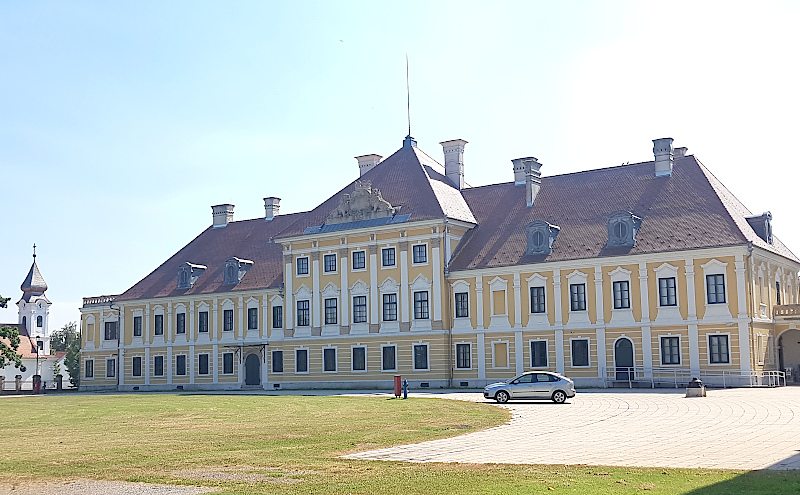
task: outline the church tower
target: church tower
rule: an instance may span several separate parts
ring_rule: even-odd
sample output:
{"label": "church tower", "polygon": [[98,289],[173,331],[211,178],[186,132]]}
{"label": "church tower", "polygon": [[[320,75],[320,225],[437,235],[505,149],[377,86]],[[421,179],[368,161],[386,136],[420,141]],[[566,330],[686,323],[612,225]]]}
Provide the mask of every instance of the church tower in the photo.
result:
{"label": "church tower", "polygon": [[25,327],[29,336],[37,343],[40,355],[50,355],[50,334],[48,326],[49,309],[52,304],[44,294],[48,287],[38,268],[36,261],[35,245],[34,244],[33,263],[20,288],[24,294],[17,304],[18,308],[19,323]]}

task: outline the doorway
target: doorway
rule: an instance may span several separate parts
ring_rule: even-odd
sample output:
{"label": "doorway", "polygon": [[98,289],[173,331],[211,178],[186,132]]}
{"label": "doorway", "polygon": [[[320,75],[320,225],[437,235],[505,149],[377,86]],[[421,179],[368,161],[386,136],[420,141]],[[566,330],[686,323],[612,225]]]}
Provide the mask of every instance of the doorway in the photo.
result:
{"label": "doorway", "polygon": [[787,383],[800,384],[800,330],[796,329],[791,329],[782,333],[778,339],[778,345],[779,369],[786,372],[786,379]]}
{"label": "doorway", "polygon": [[261,384],[260,373],[260,360],[258,355],[250,353],[245,360],[245,385],[249,385],[256,386]]}
{"label": "doorway", "polygon": [[616,380],[623,381],[629,381],[634,379],[634,366],[633,345],[630,339],[624,337],[617,340],[615,344],[614,349],[616,372]]}

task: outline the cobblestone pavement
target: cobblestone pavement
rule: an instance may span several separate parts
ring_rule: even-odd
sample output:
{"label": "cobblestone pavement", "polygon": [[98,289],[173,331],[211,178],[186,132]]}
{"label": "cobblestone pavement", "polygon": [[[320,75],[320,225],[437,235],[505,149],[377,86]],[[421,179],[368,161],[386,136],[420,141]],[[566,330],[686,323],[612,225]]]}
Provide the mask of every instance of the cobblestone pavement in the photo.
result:
{"label": "cobblestone pavement", "polygon": [[[577,464],[655,467],[753,469],[800,469],[800,386],[770,389],[740,389],[710,390],[706,398],[684,398],[684,391],[610,389],[583,391],[563,405],[542,401],[512,402],[505,406],[512,412],[512,420],[505,425],[456,437],[353,454],[346,458],[420,462],[500,463],[525,464]],[[436,396],[458,400],[485,401],[480,393],[451,392],[410,394],[422,397]]]}

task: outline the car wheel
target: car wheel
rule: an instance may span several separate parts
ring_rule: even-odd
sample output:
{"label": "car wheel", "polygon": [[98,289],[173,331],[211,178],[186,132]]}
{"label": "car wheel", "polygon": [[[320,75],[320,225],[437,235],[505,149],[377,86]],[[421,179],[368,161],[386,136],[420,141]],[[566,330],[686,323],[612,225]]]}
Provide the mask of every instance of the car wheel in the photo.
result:
{"label": "car wheel", "polygon": [[495,398],[496,402],[501,403],[507,403],[510,397],[508,393],[508,392],[501,390],[496,393]]}
{"label": "car wheel", "polygon": [[560,390],[558,390],[553,393],[552,398],[553,402],[560,404],[561,404],[565,402],[567,398],[566,393]]}

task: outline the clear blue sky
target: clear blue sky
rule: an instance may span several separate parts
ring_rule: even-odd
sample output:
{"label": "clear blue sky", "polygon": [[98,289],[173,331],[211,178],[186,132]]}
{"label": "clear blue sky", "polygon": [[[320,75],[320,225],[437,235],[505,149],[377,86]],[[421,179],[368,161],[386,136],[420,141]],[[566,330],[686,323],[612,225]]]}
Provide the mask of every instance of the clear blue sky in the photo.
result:
{"label": "clear blue sky", "polygon": [[[441,158],[440,140],[468,139],[465,156],[466,182],[476,185],[512,180],[511,158],[538,156],[545,176],[652,159],[652,139],[669,136],[696,155],[754,212],[772,210],[776,234],[800,255],[795,202],[800,77],[796,52],[800,42],[800,2],[627,2],[623,1],[505,2],[155,2],[0,2],[0,190],[4,196],[0,248],[0,293],[16,302],[31,260],[31,244],[38,244],[38,264],[50,287],[52,329],[77,318],[82,296],[122,293],[211,224],[210,204],[235,203],[237,220],[263,216],[263,196],[282,197],[281,212],[309,210],[357,176],[356,155],[375,153],[387,156],[399,148],[406,133],[405,54],[410,58],[412,133],[431,156]],[[0,321],[16,321],[16,307],[0,311]]]}

